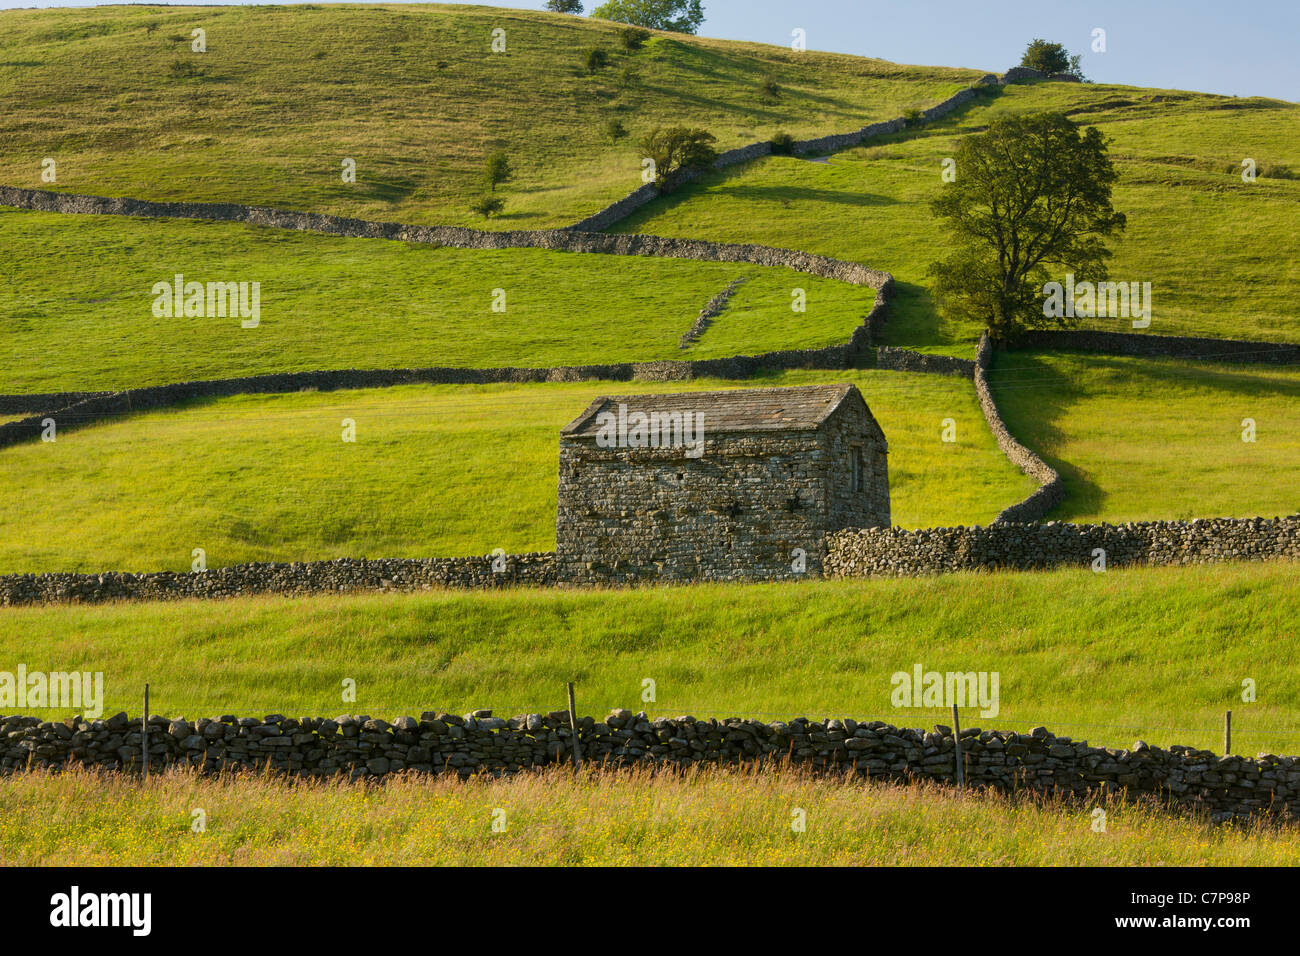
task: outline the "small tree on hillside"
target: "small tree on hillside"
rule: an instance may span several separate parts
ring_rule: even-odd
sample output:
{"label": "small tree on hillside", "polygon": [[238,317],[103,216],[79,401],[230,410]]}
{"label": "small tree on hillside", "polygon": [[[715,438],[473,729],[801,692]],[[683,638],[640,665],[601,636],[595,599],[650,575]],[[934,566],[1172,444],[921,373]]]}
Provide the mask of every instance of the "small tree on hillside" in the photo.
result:
{"label": "small tree on hillside", "polygon": [[1083,79],[1081,68],[1081,55],[1071,56],[1068,51],[1062,44],[1049,42],[1043,39],[1035,39],[1030,42],[1019,66],[1037,70],[1049,74],[1067,74]]}
{"label": "small tree on hillside", "polygon": [[499,150],[489,155],[484,170],[484,181],[491,191],[495,192],[496,186],[510,180],[513,174],[505,151]]}
{"label": "small tree on hillside", "polygon": [[661,189],[670,188],[680,173],[686,170],[702,170],[711,167],[718,155],[712,145],[716,138],[705,130],[697,128],[676,127],[660,128],[652,131],[642,139],[640,145],[644,156],[653,160],[655,164],[655,183]]}
{"label": "small tree on hillside", "polygon": [[626,23],[645,28],[691,34],[695,34],[705,17],[701,0],[608,0],[592,12],[593,17]]}
{"label": "small tree on hillside", "polygon": [[1125,217],[1111,208],[1111,187],[1117,178],[1102,135],[1094,126],[1082,131],[1062,113],[1045,113],[994,120],[984,134],[964,138],[956,152],[955,178],[932,203],[933,212],[944,220],[956,243],[956,252],[931,267],[945,311],[984,322],[995,339],[1013,339],[1025,329],[1065,323],[1064,319],[1048,318],[1042,300],[1048,265],[1093,281],[1107,278],[1106,260],[1112,255],[1102,240],[1125,227]]}
{"label": "small tree on hillside", "polygon": [[470,210],[486,218],[490,218],[494,215],[498,214],[504,209],[504,200],[498,197],[492,196],[485,196],[471,204]]}
{"label": "small tree on hillside", "polygon": [[553,12],[580,15],[583,11],[582,3],[578,0],[546,0],[545,9]]}

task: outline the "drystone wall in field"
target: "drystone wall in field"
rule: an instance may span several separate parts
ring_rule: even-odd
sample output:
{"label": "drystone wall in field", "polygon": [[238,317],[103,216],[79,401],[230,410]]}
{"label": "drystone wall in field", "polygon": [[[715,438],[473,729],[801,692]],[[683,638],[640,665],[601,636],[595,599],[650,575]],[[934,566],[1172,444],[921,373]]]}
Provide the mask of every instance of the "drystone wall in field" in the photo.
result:
{"label": "drystone wall in field", "polygon": [[1300,560],[1300,514],[1286,517],[1133,522],[1121,524],[1075,524],[1058,522],[919,529],[850,529],[829,534],[823,569],[827,577],[908,576],[979,570],[1034,570],[1053,567],[1093,567],[1102,557],[1106,567],[1133,565],[1183,565],[1254,560]]}
{"label": "drystone wall in field", "polygon": [[[1027,734],[967,728],[958,737],[945,725],[926,732],[875,721],[794,719],[787,723],[740,719],[653,718],[619,709],[602,719],[580,718],[576,738],[584,763],[615,768],[645,766],[669,768],[747,764],[773,769],[789,764],[840,775],[853,773],[880,780],[954,782],[958,743],[967,785],[1006,792],[1023,791],[1085,800],[1110,794],[1152,798],[1178,808],[1208,812],[1217,820],[1266,815],[1294,818],[1300,810],[1300,758],[1289,756],[1226,756],[1182,746],[1164,749],[1139,741],[1128,749],[1094,747],[1039,727]],[[397,773],[502,775],[571,761],[576,734],[565,711],[500,718],[485,710],[462,716],[432,711],[387,721],[365,715],[299,719],[284,717],[149,718],[148,749],[150,770],[177,768],[206,772],[278,772],[299,776],[383,779]],[[142,721],[120,713],[107,719],[47,721],[28,716],[0,716],[0,773],[77,767],[134,772],[143,766]]]}
{"label": "drystone wall in field", "polygon": [[1199,337],[1152,335],[1139,333],[1087,330],[1041,330],[1024,333],[1017,343],[1018,348],[1054,350],[1073,350],[1142,357],[1168,357],[1231,363],[1293,365],[1300,364],[1300,345],[1281,343]]}
{"label": "drystone wall in field", "polygon": [[296,595],[366,591],[412,592],[437,588],[462,588],[485,589],[510,586],[551,586],[557,583],[553,552],[454,558],[410,559],[350,559],[289,563],[249,563],[197,572],[0,574],[0,606],[48,603],[97,603],[122,600],[170,600],[190,598],[224,598],[265,594]]}
{"label": "drystone wall in field", "polygon": [[1048,465],[1034,452],[1016,440],[1002,420],[988,383],[987,374],[992,358],[993,342],[985,332],[980,338],[973,375],[977,398],[986,421],[1000,449],[1007,458],[1025,474],[1039,483],[1039,488],[1025,499],[1003,510],[994,521],[998,523],[1015,523],[1036,521],[1062,501],[1064,496],[1064,485],[1059,473]]}

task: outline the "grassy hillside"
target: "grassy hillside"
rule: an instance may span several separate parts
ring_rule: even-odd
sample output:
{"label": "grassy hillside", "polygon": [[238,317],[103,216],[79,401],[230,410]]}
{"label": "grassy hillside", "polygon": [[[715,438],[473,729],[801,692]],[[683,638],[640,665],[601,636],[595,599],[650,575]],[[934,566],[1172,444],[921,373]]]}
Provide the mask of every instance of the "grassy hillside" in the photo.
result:
{"label": "grassy hillside", "polygon": [[[503,192],[508,214],[492,223],[512,227],[560,226],[578,220],[640,185],[640,152],[631,144],[656,125],[680,123],[707,127],[724,149],[769,137],[781,128],[801,137],[848,131],[938,101],[980,75],[968,70],[900,66],[878,60],[663,34],[633,54],[622,50],[619,25],[584,18],[490,7],[405,4],[386,6],[123,7],[0,12],[0,182],[37,188],[43,157],[57,159],[57,190],[150,198],[239,201],[402,221],[451,224],[475,221],[467,207],[480,193],[484,158],[498,146],[507,150],[517,177]],[[611,65],[592,76],[583,65],[588,48],[607,49]],[[764,105],[757,91],[764,75],[772,75],[782,90],[779,102]],[[602,131],[606,120],[620,119],[631,135],[615,146]],[[356,184],[341,182],[342,159],[356,160]],[[191,52],[191,31],[206,30],[206,53]],[[506,52],[490,52],[494,29],[505,30]]]}
{"label": "grassy hillside", "polygon": [[[890,475],[894,523],[910,526],[990,521],[1001,508],[1029,493],[1033,486],[1000,455],[983,422],[969,381],[957,378],[887,372],[792,372],[758,382],[598,383],[491,386],[431,386],[228,398],[64,432],[55,443],[32,442],[0,451],[0,500],[10,503],[0,514],[0,571],[189,569],[192,549],[203,547],[211,567],[251,561],[362,557],[449,556],[554,549],[559,430],[598,395],[852,380],[859,385],[890,441]],[[941,442],[942,420],[957,421],[957,443]],[[357,441],[341,441],[344,418],[356,421]]]}
{"label": "grassy hillside", "polygon": [[[1003,417],[1014,434],[1041,453],[1064,477],[1067,496],[1049,517],[1068,520],[1111,521],[1218,516],[1269,516],[1300,513],[1300,370],[1179,361],[1015,351],[998,355],[990,380]],[[1244,419],[1256,422],[1256,441],[1242,441]]]}
{"label": "grassy hillside", "polygon": [[[1300,236],[1294,226],[1300,213],[1300,104],[1091,84],[1038,83],[986,91],[979,103],[935,124],[830,157],[827,164],[776,156],[708,177],[646,207],[615,230],[787,245],[865,262],[893,273],[900,284],[887,333],[889,343],[970,356],[980,327],[939,317],[926,268],[947,251],[945,231],[929,212],[928,201],[941,190],[941,161],[954,154],[959,137],[981,131],[991,119],[1008,113],[1049,109],[1066,111],[1077,123],[1098,126],[1109,139],[1121,178],[1114,192],[1115,207],[1128,215],[1128,232],[1113,245],[1112,279],[1152,283],[1154,310],[1150,334],[1190,334],[1300,342],[1300,325],[1292,307],[1300,279]],[[1247,156],[1256,160],[1260,174],[1254,184],[1242,182],[1240,162]],[[1125,320],[1095,320],[1099,328],[1128,329]]]}
{"label": "grassy hillside", "polygon": [[[1092,804],[1067,806],[986,795],[959,796],[934,786],[900,787],[790,774],[761,776],[715,771],[685,775],[587,774],[577,778],[566,770],[499,780],[392,779],[381,787],[329,783],[204,779],[169,773],[148,783],[75,774],[10,776],[0,781],[0,856],[12,865],[336,865],[729,866],[1282,865],[1300,863],[1300,832],[1289,826],[1224,827],[1114,800],[1105,802],[1106,832],[1093,832]],[[797,807],[806,813],[806,831],[792,832],[792,812]],[[196,807],[205,811],[205,832],[192,832]],[[491,830],[496,810],[504,811],[505,832]]]}
{"label": "grassy hillside", "polygon": [[[13,281],[0,285],[0,393],[118,388],[273,372],[342,368],[551,366],[622,361],[713,357],[844,343],[874,305],[874,290],[780,268],[631,256],[569,254],[544,250],[462,250],[382,240],[335,237],[227,223],[172,221],[0,211],[0,239]],[[152,288],[179,273],[188,281],[260,281],[260,326],[244,330],[237,318],[154,318]],[[744,277],[722,317],[687,351],[677,345],[707,302],[738,277]],[[806,289],[807,312],[791,312],[791,291]],[[506,312],[493,312],[495,289],[504,289]]]}
{"label": "grassy hillside", "polygon": [[[963,725],[1026,731],[1039,724],[1095,745],[1128,746],[1135,740],[1221,749],[1223,711],[1234,710],[1234,751],[1300,754],[1300,667],[1292,639],[1300,608],[1295,563],[1209,567],[950,575],[926,578],[677,587],[626,591],[513,591],[12,608],[0,616],[0,659],[24,662],[29,670],[102,670],[107,712],[138,711],[143,683],[151,682],[151,708],[169,716],[360,713],[388,718],[433,709],[493,708],[499,715],[555,710],[564,704],[564,681],[576,681],[579,711],[599,715],[623,706],[657,715],[877,718],[920,728],[950,721],[943,711],[892,707],[890,675],[922,664],[926,670],[999,672],[1000,711],[994,718],[963,711]],[[1242,681],[1256,681],[1258,701],[1241,702]],[[356,702],[342,702],[343,679],[356,680]],[[655,680],[655,702],[641,702],[644,678]]]}

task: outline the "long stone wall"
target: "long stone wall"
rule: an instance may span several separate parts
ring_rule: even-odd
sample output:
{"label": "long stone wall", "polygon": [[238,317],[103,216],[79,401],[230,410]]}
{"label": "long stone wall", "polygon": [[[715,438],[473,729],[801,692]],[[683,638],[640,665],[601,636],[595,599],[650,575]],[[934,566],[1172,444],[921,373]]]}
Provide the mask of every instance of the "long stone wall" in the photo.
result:
{"label": "long stone wall", "polygon": [[987,381],[987,372],[991,363],[993,345],[988,333],[983,333],[979,342],[973,375],[977,398],[986,421],[1004,455],[1025,474],[1039,483],[1039,488],[1024,500],[1005,509],[994,520],[999,523],[1036,521],[1064,499],[1064,486],[1059,474],[1037,455],[1014,438],[1001,418]]}
{"label": "long stone wall", "polygon": [[457,558],[409,559],[340,559],[329,561],[286,563],[251,563],[196,572],[100,573],[96,574],[58,573],[0,575],[0,606],[52,603],[98,603],[122,600],[173,600],[191,598],[227,598],[265,594],[298,595],[368,591],[412,592],[437,588],[486,588],[516,586],[551,586],[557,583],[553,552]]}
{"label": "long stone wall", "polygon": [[[299,776],[383,779],[397,773],[456,774],[464,779],[478,773],[501,775],[570,762],[575,738],[567,712],[499,718],[484,710],[462,716],[430,711],[387,721],[366,715],[295,719],[274,714],[261,718],[148,718],[150,770],[176,767],[204,772],[277,772]],[[1164,749],[1139,741],[1128,749],[1094,747],[1039,727],[1028,734],[967,728],[959,736],[965,780],[975,788],[1089,799],[1109,794],[1153,798],[1175,808],[1209,813],[1217,821],[1264,815],[1293,819],[1300,810],[1300,759],[1289,756],[1228,757],[1179,745]],[[957,741],[950,727],[937,726],[931,731],[897,727],[882,721],[794,719],[787,723],[741,719],[650,718],[647,714],[618,709],[601,720],[580,718],[575,739],[586,764],[610,767],[726,765],[749,764],[772,769],[788,764],[841,775],[849,773],[880,780],[954,783]],[[105,719],[48,721],[24,716],[0,717],[0,773],[81,767],[138,773],[143,763],[142,721],[121,713]]]}
{"label": "long stone wall", "polygon": [[981,570],[1035,570],[1054,567],[1095,567],[1101,548],[1106,566],[1210,564],[1228,561],[1300,560],[1300,514],[1292,517],[1134,522],[1119,524],[1075,524],[1058,522],[921,529],[852,529],[828,534],[824,570],[827,577],[907,576]]}
{"label": "long stone wall", "polygon": [[1058,350],[1075,350],[1144,357],[1170,357],[1219,362],[1287,365],[1300,364],[1300,345],[1268,342],[1197,337],[1152,335],[1140,333],[1087,330],[1041,330],[1024,333],[1016,347]]}
{"label": "long stone wall", "polygon": [[[793,145],[793,153],[800,156],[828,154],[854,147],[874,137],[903,130],[909,125],[907,119],[900,117],[891,120],[870,124],[852,132],[796,141]],[[604,231],[662,195],[659,188],[652,183],[640,186],[621,199],[568,227],[573,230]],[[999,77],[989,73],[969,88],[962,89],[937,105],[920,112],[920,120],[927,122],[940,118],[976,97],[976,87],[999,84]],[[773,154],[771,141],[760,141],[720,153],[711,168],[716,171]],[[678,174],[674,187],[699,179],[700,173],[687,170]]]}
{"label": "long stone wall", "polygon": [[239,222],[262,227],[288,229],[357,238],[374,238],[468,249],[500,249],[535,248],[574,253],[641,256],[741,263],[786,268],[879,290],[892,281],[891,274],[855,263],[810,253],[758,245],[632,234],[617,235],[571,230],[521,230],[491,231],[449,226],[422,226],[362,220],[322,214],[222,203],[166,202],[62,193],[0,185],[0,206],[66,214],[113,215]]}

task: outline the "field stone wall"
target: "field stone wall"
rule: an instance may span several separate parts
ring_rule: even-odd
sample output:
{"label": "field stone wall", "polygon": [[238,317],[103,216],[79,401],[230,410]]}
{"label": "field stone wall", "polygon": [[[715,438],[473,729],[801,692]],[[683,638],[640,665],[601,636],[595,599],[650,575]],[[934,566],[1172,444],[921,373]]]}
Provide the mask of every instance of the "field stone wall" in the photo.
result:
{"label": "field stone wall", "polygon": [[[361,591],[412,592],[442,588],[486,589],[515,586],[554,586],[557,582],[553,552],[457,558],[402,559],[349,559],[288,563],[250,563],[195,572],[129,572],[13,574],[0,575],[0,606],[51,603],[98,603],[125,600],[173,600],[191,598],[229,598],[262,594],[299,595]],[[503,570],[493,570],[493,560],[504,561]]]}
{"label": "field stone wall", "polygon": [[[565,711],[500,718],[485,709],[462,716],[432,711],[387,721],[369,716],[237,718],[229,715],[193,720],[149,716],[149,768],[182,768],[204,773],[269,771],[300,776],[382,780],[396,773],[504,775],[571,761],[575,735]],[[1093,747],[1039,727],[1027,734],[967,728],[960,733],[965,779],[972,788],[1088,799],[1111,794],[1153,798],[1175,808],[1207,812],[1217,821],[1265,815],[1294,819],[1300,809],[1300,758],[1289,756],[1226,757],[1183,746],[1162,749],[1138,740],[1130,749]],[[650,718],[647,714],[616,709],[603,719],[580,718],[576,735],[585,762],[615,768],[747,764],[774,770],[786,763],[838,775],[853,774],[885,781],[954,783],[956,741],[951,727],[937,726],[931,731],[897,727],[882,721],[794,719],[787,723],[741,719]],[[26,716],[0,716],[0,773],[85,767],[105,771],[139,772],[143,763],[141,721],[120,713],[104,719],[48,721]]]}
{"label": "field stone wall", "polygon": [[1053,567],[1089,567],[1095,562],[1094,549],[1104,549],[1107,567],[1137,565],[1190,565],[1231,561],[1300,560],[1300,514],[1287,517],[1134,522],[1119,524],[1076,524],[1057,522],[920,529],[851,529],[828,534],[824,571],[827,577],[906,576],[981,570],[1035,570]]}
{"label": "field stone wall", "polygon": [[973,375],[977,398],[986,421],[1004,455],[1026,475],[1039,483],[1039,488],[1024,500],[1005,509],[995,519],[996,523],[1035,522],[1064,499],[1064,485],[1059,473],[1048,465],[1034,452],[1015,439],[1001,418],[987,381],[987,371],[991,364],[993,344],[988,334],[983,333],[979,342]]}
{"label": "field stone wall", "polygon": [[1142,357],[1168,357],[1234,363],[1291,365],[1300,364],[1300,345],[1293,344],[1199,337],[1153,335],[1139,333],[1090,330],[1038,330],[1024,333],[1016,344],[1018,348],[1054,350],[1073,350]]}

